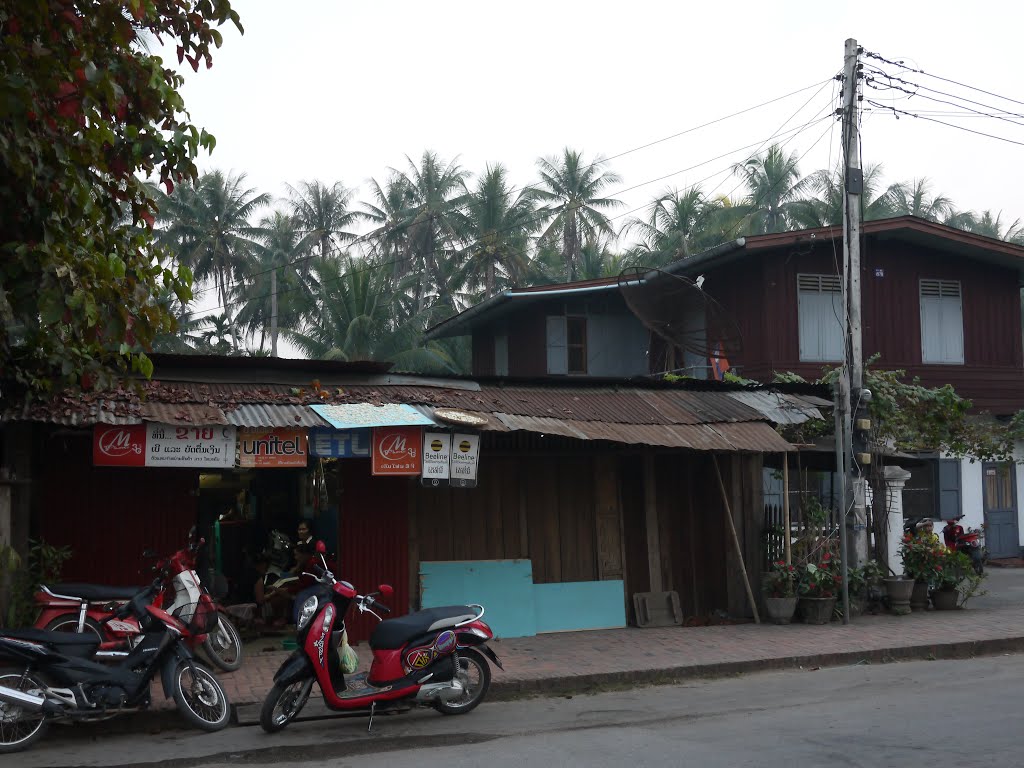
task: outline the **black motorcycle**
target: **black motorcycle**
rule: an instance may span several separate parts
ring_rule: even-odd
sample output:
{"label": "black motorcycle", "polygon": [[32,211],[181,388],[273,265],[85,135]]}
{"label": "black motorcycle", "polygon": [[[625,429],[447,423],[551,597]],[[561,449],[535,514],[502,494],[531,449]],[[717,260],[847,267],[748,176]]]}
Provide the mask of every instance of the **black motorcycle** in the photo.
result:
{"label": "black motorcycle", "polygon": [[179,711],[193,726],[210,731],[220,730],[228,723],[230,711],[226,694],[214,674],[194,658],[184,640],[195,634],[205,634],[217,617],[199,603],[191,613],[187,623],[150,604],[161,583],[156,581],[118,609],[112,618],[123,619],[131,616],[138,620],[143,637],[130,651],[103,653],[120,657],[116,665],[94,661],[100,639],[94,635],[30,629],[0,630],[0,660],[6,664],[0,671],[0,753],[23,750],[42,737],[52,720],[78,722],[97,721],[150,706],[150,683],[159,673],[165,697],[173,698]]}

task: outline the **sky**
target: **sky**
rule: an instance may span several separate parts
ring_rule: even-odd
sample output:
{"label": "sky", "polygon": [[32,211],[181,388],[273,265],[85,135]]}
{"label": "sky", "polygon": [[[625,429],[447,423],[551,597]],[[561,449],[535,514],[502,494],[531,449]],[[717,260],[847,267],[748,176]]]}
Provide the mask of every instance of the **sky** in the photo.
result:
{"label": "sky", "polygon": [[[1020,44],[1024,5],[1006,2],[786,2],[534,2],[349,2],[345,0],[235,0],[246,34],[228,28],[212,69],[193,72],[185,64],[183,95],[194,123],[216,135],[216,150],[198,161],[199,168],[247,173],[250,186],[280,198],[300,180],[339,181],[365,195],[369,178],[385,181],[389,167],[404,169],[427,148],[479,175],[487,163],[503,163],[517,187],[536,183],[536,158],[557,154],[565,147],[610,157],[609,167],[623,179],[608,192],[624,202],[614,223],[621,225],[666,188],[701,184],[707,193],[740,195],[739,180],[729,169],[775,140],[799,155],[802,174],[835,164],[839,151],[839,126],[823,117],[838,103],[838,84],[830,80],[842,68],[845,39],[854,37],[865,49],[936,75],[1019,100],[1018,105],[918,74],[903,74],[906,80],[1024,114],[1024,46]],[[933,117],[1021,142],[1014,144],[874,108],[864,114],[862,140],[864,163],[882,163],[886,182],[926,177],[962,209],[1003,211],[1007,221],[1024,215],[1017,168],[1024,164],[1024,118]],[[866,91],[868,98],[908,111],[949,110],[948,106],[903,93]],[[698,130],[689,129],[798,90],[794,96]]]}

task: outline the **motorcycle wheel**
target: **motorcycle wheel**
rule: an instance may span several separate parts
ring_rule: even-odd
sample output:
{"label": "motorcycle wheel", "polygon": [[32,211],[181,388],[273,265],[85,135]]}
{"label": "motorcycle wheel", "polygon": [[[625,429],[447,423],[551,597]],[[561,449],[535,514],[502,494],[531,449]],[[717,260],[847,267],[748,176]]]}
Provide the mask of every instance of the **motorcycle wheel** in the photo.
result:
{"label": "motorcycle wheel", "polygon": [[490,667],[485,658],[477,651],[470,649],[458,651],[456,677],[462,684],[465,690],[464,695],[460,699],[449,702],[438,701],[434,703],[433,707],[443,714],[448,715],[464,714],[472,710],[482,702],[489,688],[491,677]]}
{"label": "motorcycle wheel", "polygon": [[980,557],[973,560],[973,568],[975,572],[978,576],[984,575],[984,565],[983,561]]}
{"label": "motorcycle wheel", "polygon": [[[24,750],[43,737],[49,726],[49,722],[45,715],[26,711],[20,706],[0,702],[0,753],[9,753]],[[0,673],[0,685],[23,691],[28,691],[45,687],[45,683],[34,673],[23,675],[23,670],[3,669]]]}
{"label": "motorcycle wheel", "polygon": [[212,672],[197,662],[189,663],[184,661],[179,663],[172,677],[172,696],[178,709],[189,723],[203,730],[210,731],[217,731],[227,726],[230,715],[230,709],[226,695],[220,683]]}
{"label": "motorcycle wheel", "polygon": [[217,625],[206,637],[203,643],[203,648],[211,663],[223,671],[227,672],[236,671],[242,664],[242,644],[239,633],[230,620],[223,614],[219,612]]}
{"label": "motorcycle wheel", "polygon": [[[71,632],[77,632],[78,624],[78,614],[71,614],[69,613],[55,618],[48,623],[44,629],[48,631]],[[92,618],[87,616],[83,628],[83,633],[92,633],[102,642],[104,639],[104,631],[100,624]]]}
{"label": "motorcycle wheel", "polygon": [[304,680],[297,681],[286,686],[279,683],[275,683],[266,698],[261,710],[260,723],[265,732],[272,733],[282,730],[298,715],[308,700],[314,680],[312,677]]}

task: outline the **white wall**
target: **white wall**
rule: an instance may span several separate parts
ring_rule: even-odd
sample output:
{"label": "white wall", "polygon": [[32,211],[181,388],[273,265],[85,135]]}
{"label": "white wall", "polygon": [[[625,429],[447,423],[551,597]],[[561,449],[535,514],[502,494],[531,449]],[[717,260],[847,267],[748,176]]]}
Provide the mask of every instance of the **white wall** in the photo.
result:
{"label": "white wall", "polygon": [[[962,509],[965,516],[961,524],[964,528],[971,527],[980,527],[984,523],[983,496],[983,479],[982,464],[979,460],[972,463],[969,459],[962,459],[961,464],[961,497]],[[1024,444],[1018,443],[1015,450],[1016,468],[1016,490],[1018,517],[1018,530],[1019,544],[1024,547],[1024,462]]]}

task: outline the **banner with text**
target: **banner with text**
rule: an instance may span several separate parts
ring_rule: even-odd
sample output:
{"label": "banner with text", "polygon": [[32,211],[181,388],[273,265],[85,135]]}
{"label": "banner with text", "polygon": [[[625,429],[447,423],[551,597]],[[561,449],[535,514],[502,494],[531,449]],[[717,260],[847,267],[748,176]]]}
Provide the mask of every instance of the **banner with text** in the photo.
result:
{"label": "banner with text", "polygon": [[370,429],[337,429],[315,427],[309,430],[309,448],[311,456],[319,458],[369,458],[371,454],[371,446],[372,438]]}
{"label": "banner with text", "polygon": [[242,429],[240,434],[239,466],[244,467],[307,467],[307,431],[303,428],[273,428],[271,429]]}
{"label": "banner with text", "polygon": [[422,437],[422,427],[377,427],[373,429],[372,475],[420,475],[422,459],[421,447]]}
{"label": "banner with text", "polygon": [[452,434],[447,432],[436,432],[424,431],[423,454],[421,484],[428,487],[445,487],[449,485],[449,471],[451,452]]}
{"label": "banner with text", "polygon": [[94,427],[93,456],[94,466],[170,467],[232,467],[235,461],[236,429],[232,426],[185,426],[152,423],[140,425],[120,426],[98,425]]}
{"label": "banner with text", "polygon": [[454,433],[453,437],[450,466],[450,483],[452,487],[461,488],[469,488],[476,487],[479,456],[479,434]]}

